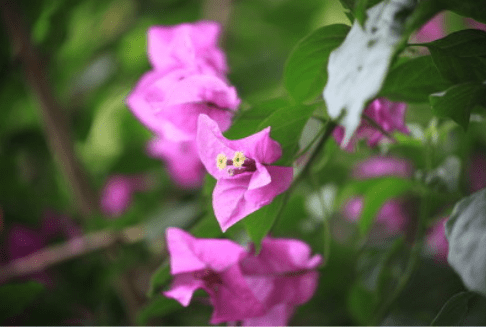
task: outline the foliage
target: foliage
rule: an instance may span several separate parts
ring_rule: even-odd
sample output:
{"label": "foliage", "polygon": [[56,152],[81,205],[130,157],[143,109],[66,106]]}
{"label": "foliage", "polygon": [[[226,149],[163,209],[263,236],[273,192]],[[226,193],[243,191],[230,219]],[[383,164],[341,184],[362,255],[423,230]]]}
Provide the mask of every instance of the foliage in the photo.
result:
{"label": "foliage", "polygon": [[[56,325],[82,324],[93,325],[208,325],[212,309],[206,291],[197,290],[188,309],[161,294],[171,288],[170,252],[165,239],[167,227],[179,227],[197,238],[225,238],[249,248],[251,242],[257,255],[266,236],[299,239],[324,258],[314,296],[294,310],[290,325],[486,325],[486,243],[485,191],[486,183],[486,25],[486,6],[477,0],[328,0],[259,0],[229,1],[221,8],[213,0],[126,0],[22,1],[2,9],[5,18],[0,29],[0,101],[0,171],[0,320],[1,324]],[[188,187],[175,183],[167,160],[150,152],[147,145],[154,135],[130,111],[126,101],[142,76],[154,68],[147,54],[147,31],[151,26],[174,25],[203,20],[222,20],[219,46],[227,58],[228,72],[217,71],[217,78],[238,93],[232,104],[240,103],[223,135],[230,140],[242,139],[270,127],[270,138],[280,144],[283,154],[273,165],[293,167],[294,178],[289,189],[223,232],[215,217],[212,198],[216,180],[207,173],[202,183]],[[376,97],[407,104],[405,133],[387,132],[387,121],[398,117],[387,117],[371,119],[364,111]],[[435,14],[448,24],[433,26],[442,36],[418,44],[415,35],[426,33]],[[354,133],[364,123],[381,138],[373,148]],[[122,205],[110,213],[99,205],[105,194],[110,194]],[[386,165],[391,159],[405,163],[406,171],[400,171],[400,164]],[[344,143],[337,145],[339,129],[344,128]],[[191,111],[179,124],[188,127],[191,119]],[[218,105],[198,100],[194,107]],[[185,158],[188,148],[173,146]],[[184,165],[184,158],[171,165]]]}

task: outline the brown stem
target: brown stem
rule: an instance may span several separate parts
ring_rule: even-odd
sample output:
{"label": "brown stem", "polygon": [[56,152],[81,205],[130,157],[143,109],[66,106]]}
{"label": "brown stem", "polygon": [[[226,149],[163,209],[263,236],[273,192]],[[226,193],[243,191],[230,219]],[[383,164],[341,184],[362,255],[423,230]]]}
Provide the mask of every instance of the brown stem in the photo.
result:
{"label": "brown stem", "polygon": [[26,27],[25,23],[13,1],[4,0],[1,4],[1,14],[12,43],[14,55],[20,59],[29,88],[35,95],[38,101],[46,136],[49,144],[50,149],[72,190],[74,198],[82,216],[86,218],[97,209],[97,199],[96,194],[91,188],[82,169],[78,162],[74,153],[66,117],[64,112],[57,102],[50,87],[45,70],[45,63],[41,61],[39,55],[30,40],[30,35]]}
{"label": "brown stem", "polygon": [[202,7],[202,15],[203,19],[215,21],[219,22],[221,25],[221,40],[224,45],[227,28],[231,14],[232,6],[232,0],[204,0]]}
{"label": "brown stem", "polygon": [[44,248],[29,255],[10,262],[6,265],[0,267],[0,284],[14,277],[20,277],[44,270],[50,266],[60,263],[64,261],[84,255],[88,253],[102,249],[106,249],[120,241],[126,243],[134,243],[142,240],[145,236],[145,229],[141,226],[134,226],[117,233],[110,231],[100,231],[73,238],[64,243]]}
{"label": "brown stem", "polygon": [[394,142],[396,142],[396,139],[391,134],[386,131],[374,120],[370,117],[363,113],[362,118],[363,119],[369,123],[372,127],[376,129],[381,133]]}

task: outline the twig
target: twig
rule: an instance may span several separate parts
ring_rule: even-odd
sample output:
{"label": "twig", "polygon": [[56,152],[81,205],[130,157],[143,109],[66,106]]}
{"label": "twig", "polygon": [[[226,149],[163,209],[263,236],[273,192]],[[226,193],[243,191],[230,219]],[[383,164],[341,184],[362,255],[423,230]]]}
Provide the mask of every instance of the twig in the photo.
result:
{"label": "twig", "polygon": [[390,139],[394,142],[396,142],[396,139],[390,133],[386,131],[374,120],[365,114],[363,114],[362,116],[362,120],[363,119],[369,123],[372,127],[376,129],[381,133],[385,135],[386,137]]}
{"label": "twig", "polygon": [[65,243],[44,248],[29,255],[15,260],[0,268],[0,284],[12,278],[28,275],[45,269],[51,266],[73,258],[78,257],[97,250],[108,248],[120,241],[130,244],[141,241],[146,235],[143,225],[137,225],[126,229],[120,232],[113,232],[112,230],[95,232],[77,237],[71,239]]}
{"label": "twig", "polygon": [[44,130],[52,153],[61,169],[72,190],[75,201],[83,217],[87,218],[91,213],[97,209],[97,200],[96,193],[91,188],[87,181],[86,177],[78,162],[74,153],[68,126],[68,122],[62,109],[57,102],[47,79],[47,75],[44,69],[45,65],[41,60],[36,50],[31,43],[29,33],[24,22],[13,1],[8,1],[4,0],[1,4],[1,11],[3,20],[11,40],[14,51],[14,55],[19,58],[23,66],[28,85],[37,98],[44,126]]}
{"label": "twig", "polygon": [[204,0],[202,7],[202,17],[207,20],[218,21],[221,25],[221,40],[224,45],[226,33],[232,9],[232,0]]}

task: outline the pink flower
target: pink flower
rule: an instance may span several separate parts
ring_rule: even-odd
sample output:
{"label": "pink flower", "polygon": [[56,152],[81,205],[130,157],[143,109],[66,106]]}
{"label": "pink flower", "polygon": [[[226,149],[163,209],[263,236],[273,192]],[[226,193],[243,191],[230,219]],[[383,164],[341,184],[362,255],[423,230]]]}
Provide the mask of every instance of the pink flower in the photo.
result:
{"label": "pink flower", "polygon": [[[399,102],[392,102],[384,98],[379,98],[370,103],[370,104],[362,113],[372,120],[386,132],[391,133],[396,130],[406,134],[410,133],[404,122],[406,106],[406,104]],[[357,130],[345,149],[348,151],[353,151],[354,146],[359,139],[367,139],[368,146],[373,147],[377,145],[385,136],[382,133],[366,120],[362,119],[362,120]],[[337,143],[340,145],[344,137],[344,127],[339,126],[334,130],[333,135]]]}
{"label": "pink flower", "polygon": [[177,142],[160,136],[153,139],[148,143],[147,150],[150,156],[162,159],[166,162],[166,166],[172,179],[181,187],[186,188],[196,188],[201,186],[204,180],[205,170],[199,158],[195,141],[183,141]]}
{"label": "pink flower", "polygon": [[148,186],[143,177],[139,176],[112,175],[108,179],[103,188],[100,199],[101,209],[106,216],[117,217],[123,214],[129,207],[132,201],[132,196],[135,191],[144,191]]}
{"label": "pink flower", "polygon": [[286,325],[293,312],[295,306],[305,303],[312,297],[317,286],[318,274],[315,270],[323,259],[318,255],[311,257],[311,249],[304,243],[296,240],[264,238],[260,255],[255,256],[254,251],[246,252],[244,248],[232,241],[220,239],[196,239],[186,232],[176,228],[168,228],[166,234],[168,249],[170,254],[171,274],[175,276],[170,291],[163,292],[165,296],[176,299],[184,306],[188,306],[195,290],[200,288],[206,291],[214,308],[210,323],[217,324],[223,322],[242,321],[244,325]]}
{"label": "pink flower", "polygon": [[[405,178],[411,178],[413,174],[413,166],[406,160],[398,158],[383,156],[374,156],[358,163],[353,170],[352,175],[355,179],[360,179],[375,178],[387,176],[395,176]],[[377,234],[384,234],[390,236],[395,235],[406,229],[409,219],[409,215],[402,200],[392,199],[384,204],[379,211],[375,219],[375,230]],[[348,201],[344,208],[343,215],[346,220],[356,222],[360,216],[363,209],[363,197],[355,197]]]}
{"label": "pink flower", "polygon": [[464,21],[465,19],[466,26],[472,28],[481,30],[486,31],[486,24],[478,22],[471,18],[465,18]]}
{"label": "pink flower", "polygon": [[478,191],[486,186],[486,156],[482,154],[477,153],[472,156],[469,167],[468,171],[469,187],[471,194]]}
{"label": "pink flower", "polygon": [[[398,200],[390,200],[383,205],[377,214],[375,221],[376,227],[387,235],[393,236],[398,234],[402,231],[406,229],[409,219],[409,217],[402,202]],[[344,214],[344,218],[350,221],[356,222],[360,216],[363,206],[363,201],[362,197],[355,197],[346,203],[343,214]]]}
{"label": "pink flower", "polygon": [[205,114],[215,120],[223,132],[230,127],[232,118],[240,103],[236,89],[228,84],[225,75],[228,70],[225,55],[217,45],[220,32],[219,23],[204,21],[195,23],[188,23],[175,26],[152,26],[148,32],[148,56],[154,70],[145,74],[127,98],[127,104],[135,116],[148,128],[156,134],[156,140],[147,145],[150,155],[161,158],[166,161],[169,172],[179,186],[191,188],[202,185],[201,165],[193,145],[196,137],[197,117],[201,114]]}
{"label": "pink flower", "polygon": [[228,70],[224,53],[217,45],[220,32],[220,27],[218,23],[207,21],[196,22],[191,24],[187,23],[174,26],[154,26],[149,29],[148,34],[148,57],[153,67],[157,70],[165,72],[179,68],[190,68],[195,71],[206,73],[225,74]]}
{"label": "pink flower", "polygon": [[422,43],[426,43],[434,41],[445,36],[444,19],[445,17],[443,13],[439,13],[441,14],[436,15],[419,29],[412,38],[413,42]]}
{"label": "pink flower", "polygon": [[284,192],[292,184],[293,172],[293,167],[273,166],[269,165],[281,157],[282,151],[280,145],[270,138],[270,127],[248,137],[238,140],[229,140],[223,137],[217,123],[205,115],[200,115],[198,120],[197,143],[200,158],[207,171],[217,180],[213,193],[213,206],[215,215],[223,231],[225,231],[231,226],[251,213],[268,204],[278,195]]}
{"label": "pink flower", "polygon": [[41,225],[41,235],[46,239],[50,239],[55,237],[60,234],[68,238],[72,238],[80,236],[82,234],[82,230],[80,228],[71,218],[66,215],[57,213],[51,210],[46,210],[44,213]]}
{"label": "pink flower", "polygon": [[413,168],[409,161],[403,159],[391,157],[381,156],[375,156],[367,159],[359,163],[355,166],[353,170],[352,175],[355,179],[363,179],[380,177],[385,176],[396,176],[406,178],[411,178],[413,173]]}
{"label": "pink flower", "polygon": [[148,128],[154,132],[174,141],[190,141],[195,139],[198,114],[206,114],[215,120],[223,131],[227,130],[230,126],[233,113],[238,107],[240,103],[235,88],[230,86],[222,78],[212,75],[198,74],[186,69],[178,69],[168,73],[156,71],[149,72],[143,76],[136,87],[127,98],[127,103],[135,116]]}
{"label": "pink flower", "polygon": [[426,238],[426,245],[429,251],[433,254],[434,258],[440,262],[447,262],[448,250],[448,243],[447,239],[445,235],[445,224],[447,221],[448,217],[446,217],[441,219],[431,227],[427,233]]}

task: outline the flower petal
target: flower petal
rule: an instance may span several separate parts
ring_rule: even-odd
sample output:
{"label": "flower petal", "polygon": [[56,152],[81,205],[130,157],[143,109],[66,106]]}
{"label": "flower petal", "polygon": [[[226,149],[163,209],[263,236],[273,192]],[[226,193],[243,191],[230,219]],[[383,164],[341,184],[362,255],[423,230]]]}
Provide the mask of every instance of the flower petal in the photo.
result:
{"label": "flower petal", "polygon": [[197,102],[211,102],[222,108],[234,110],[237,108],[240,102],[235,88],[230,86],[219,77],[211,75],[195,74],[181,80],[172,87],[165,100],[165,105],[167,106]]}
{"label": "flower petal", "polygon": [[241,151],[245,154],[245,156],[253,159],[258,162],[265,164],[270,164],[274,162],[280,158],[282,154],[282,150],[280,144],[274,140],[270,136],[270,126],[261,131],[242,139],[236,140],[227,140],[228,146],[236,150]]}
{"label": "flower petal", "polygon": [[224,272],[220,274],[223,284],[216,285],[217,289],[208,289],[214,309],[210,322],[212,324],[217,324],[228,321],[237,320],[242,320],[248,317],[264,315],[265,309],[249,287],[238,266],[239,265],[234,265]]}
{"label": "flower petal", "polygon": [[274,305],[282,302],[294,305],[300,305],[309,301],[314,294],[317,288],[319,275],[317,271],[306,271],[308,272],[301,273],[291,276],[279,277],[275,278],[275,285],[277,285],[268,300],[268,305]]}
{"label": "flower petal", "polygon": [[262,316],[255,317],[244,319],[241,326],[287,326],[289,321],[292,316],[294,312],[294,307],[288,304],[282,303],[274,306]]}
{"label": "flower petal", "polygon": [[245,200],[244,196],[250,182],[251,174],[242,174],[230,179],[222,179],[218,180],[213,191],[213,206],[214,212],[223,232],[224,232],[231,226],[248,215],[261,207],[254,203],[249,202]]}
{"label": "flower petal", "polygon": [[157,134],[163,134],[173,140],[189,140],[194,138],[194,133],[188,134],[182,131],[171,122],[164,117],[166,110],[163,110],[163,102],[167,93],[179,79],[186,77],[189,73],[185,70],[179,70],[166,74],[162,74],[156,70],[148,73],[143,76],[135,88],[126,99],[127,105],[135,116],[140,120],[140,122]]}
{"label": "flower petal", "polygon": [[200,114],[198,120],[196,141],[200,158],[207,171],[216,179],[231,178],[225,170],[220,170],[217,168],[216,161],[217,156],[222,153],[228,158],[232,158],[237,150],[230,148],[227,144],[227,139],[224,138],[216,122],[207,116],[208,115]]}
{"label": "flower petal", "polygon": [[181,303],[184,307],[188,306],[191,300],[193,294],[195,290],[199,289],[204,287],[204,282],[201,280],[195,279],[191,273],[187,273],[185,274],[180,274],[175,276],[171,286],[170,290],[162,293],[167,297],[172,298],[176,300]]}
{"label": "flower petal", "polygon": [[[231,226],[253,212],[268,204],[279,194],[285,191],[292,184],[293,168],[289,167],[267,166],[266,169],[271,178],[271,182],[261,187],[253,189],[248,189],[254,174],[247,173],[236,176],[230,179],[219,179],[216,184],[213,194],[213,208],[217,219],[224,233],[230,226]],[[257,176],[253,186],[257,186],[260,183],[265,182],[266,176],[259,181]]]}
{"label": "flower petal", "polygon": [[245,200],[250,203],[253,203],[258,209],[272,202],[275,197],[288,189],[292,183],[293,177],[293,167],[271,166],[266,166],[266,170],[267,170],[271,178],[271,182],[268,184],[259,188],[249,189],[245,194]]}
{"label": "flower petal", "polygon": [[207,21],[200,21],[202,22],[181,24],[176,26],[154,26],[149,29],[148,34],[148,52],[149,60],[153,67],[158,70],[166,72],[172,69],[179,68],[190,68],[198,70],[210,71],[214,73],[224,74],[227,70],[226,58],[224,54],[217,45],[220,32],[220,27],[218,23]]}
{"label": "flower petal", "polygon": [[406,178],[410,178],[413,174],[413,169],[410,163],[406,160],[398,158],[390,157],[379,156],[375,156],[367,159],[357,164],[353,171],[353,177],[357,179],[375,178],[385,176],[396,176]]}
{"label": "flower petal", "polygon": [[227,130],[231,124],[233,113],[238,107],[240,102],[235,88],[228,85],[218,77],[209,75],[193,75],[176,82],[167,92],[166,97],[162,105],[162,113],[166,119],[171,122],[181,130],[188,134],[196,134],[197,122],[199,114],[205,114],[215,121],[222,131]]}
{"label": "flower petal", "polygon": [[268,185],[272,180],[271,176],[266,167],[261,164],[257,162],[256,165],[257,170],[252,174],[251,179],[248,186],[248,190],[251,190],[259,188]]}
{"label": "flower petal", "polygon": [[166,162],[166,166],[172,178],[180,187],[187,188],[196,188],[201,186],[203,182],[205,173],[204,167],[199,158],[195,141],[183,141],[179,142],[170,140],[160,135],[152,140],[147,144],[147,151],[150,156],[164,160]]}
{"label": "flower petal", "polygon": [[301,241],[293,239],[288,239],[272,238],[267,236],[263,239],[260,253],[256,257],[254,254],[250,254],[243,259],[240,264],[245,275],[253,275],[262,274],[266,275],[273,274],[285,274],[289,272],[294,272],[311,269],[314,269],[322,263],[322,257],[318,255],[311,256],[312,251],[308,244]]}
{"label": "flower petal", "polygon": [[173,275],[181,273],[197,271],[209,268],[217,272],[222,271],[233,265],[244,255],[245,251],[243,247],[229,240],[217,239],[199,239],[195,238],[188,233],[180,229],[171,227],[167,229],[166,234],[167,242],[171,259],[171,272]]}

